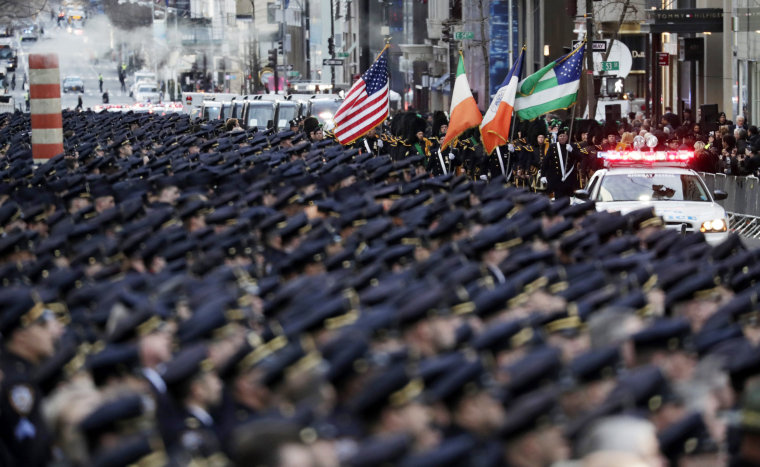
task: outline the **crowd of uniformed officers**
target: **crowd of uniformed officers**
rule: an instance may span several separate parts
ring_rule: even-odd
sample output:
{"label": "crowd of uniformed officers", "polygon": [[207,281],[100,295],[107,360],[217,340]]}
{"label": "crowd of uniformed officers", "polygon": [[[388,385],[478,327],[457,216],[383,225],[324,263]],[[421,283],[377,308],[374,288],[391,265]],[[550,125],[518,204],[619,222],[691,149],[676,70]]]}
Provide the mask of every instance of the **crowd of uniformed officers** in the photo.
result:
{"label": "crowd of uniformed officers", "polygon": [[[244,130],[234,121],[196,122],[183,114],[63,112],[65,152],[44,162],[32,160],[29,116],[19,113],[0,116],[0,466],[228,465],[301,467],[356,466],[563,466],[758,465],[760,458],[759,252],[748,250],[737,235],[718,246],[707,245],[703,234],[668,230],[651,208],[625,214],[596,212],[594,203],[571,204],[567,195],[586,174],[584,146],[567,140],[560,124],[537,130],[529,124],[499,150],[501,162],[483,153],[474,130],[440,153],[436,147],[445,133],[445,115],[433,116],[431,129],[416,115],[398,116],[348,148],[335,143],[315,117],[295,122],[283,132]],[[556,199],[535,191],[542,186]]]}

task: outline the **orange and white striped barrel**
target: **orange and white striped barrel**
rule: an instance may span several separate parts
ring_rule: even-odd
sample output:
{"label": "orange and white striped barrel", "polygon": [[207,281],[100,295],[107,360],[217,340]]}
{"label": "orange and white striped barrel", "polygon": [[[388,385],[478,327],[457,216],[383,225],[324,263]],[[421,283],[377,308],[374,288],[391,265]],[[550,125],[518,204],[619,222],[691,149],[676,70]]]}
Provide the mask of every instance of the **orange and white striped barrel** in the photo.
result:
{"label": "orange and white striped barrel", "polygon": [[29,62],[31,118],[32,130],[32,150],[34,159],[47,159],[64,152],[63,141],[59,61],[57,54],[30,54],[28,58]]}

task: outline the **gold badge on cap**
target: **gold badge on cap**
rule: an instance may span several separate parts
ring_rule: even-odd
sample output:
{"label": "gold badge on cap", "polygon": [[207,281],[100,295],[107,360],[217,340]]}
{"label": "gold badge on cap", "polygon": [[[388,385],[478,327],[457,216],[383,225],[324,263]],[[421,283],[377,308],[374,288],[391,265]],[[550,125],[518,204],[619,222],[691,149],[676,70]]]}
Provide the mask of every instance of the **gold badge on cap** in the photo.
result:
{"label": "gold badge on cap", "polygon": [[12,408],[21,415],[28,415],[31,411],[34,404],[34,395],[30,386],[25,384],[18,384],[13,387],[10,392],[9,397]]}

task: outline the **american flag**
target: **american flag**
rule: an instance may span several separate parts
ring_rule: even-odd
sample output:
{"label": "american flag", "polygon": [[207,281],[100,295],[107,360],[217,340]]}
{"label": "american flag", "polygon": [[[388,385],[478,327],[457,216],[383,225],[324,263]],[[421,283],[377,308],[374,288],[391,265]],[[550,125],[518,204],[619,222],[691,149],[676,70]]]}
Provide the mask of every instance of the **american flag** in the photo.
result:
{"label": "american flag", "polygon": [[334,134],[337,140],[342,144],[349,144],[361,137],[388,117],[389,113],[389,76],[386,50],[384,50],[373,64],[353,85],[335,115],[334,120],[336,128]]}

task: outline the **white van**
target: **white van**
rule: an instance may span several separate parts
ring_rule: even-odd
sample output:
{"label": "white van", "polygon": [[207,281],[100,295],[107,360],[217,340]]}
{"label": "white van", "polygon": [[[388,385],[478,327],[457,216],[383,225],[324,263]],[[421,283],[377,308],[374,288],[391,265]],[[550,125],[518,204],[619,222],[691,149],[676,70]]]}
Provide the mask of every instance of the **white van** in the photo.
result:
{"label": "white van", "polygon": [[141,83],[157,83],[157,78],[156,73],[144,71],[140,71],[134,73],[131,86],[129,90],[130,92],[130,96],[133,96]]}
{"label": "white van", "polygon": [[193,92],[183,92],[182,96],[183,112],[191,115],[192,116],[197,116],[200,109],[204,101],[209,100],[223,102],[231,101],[234,99],[240,99],[240,95],[231,93],[215,93]]}

